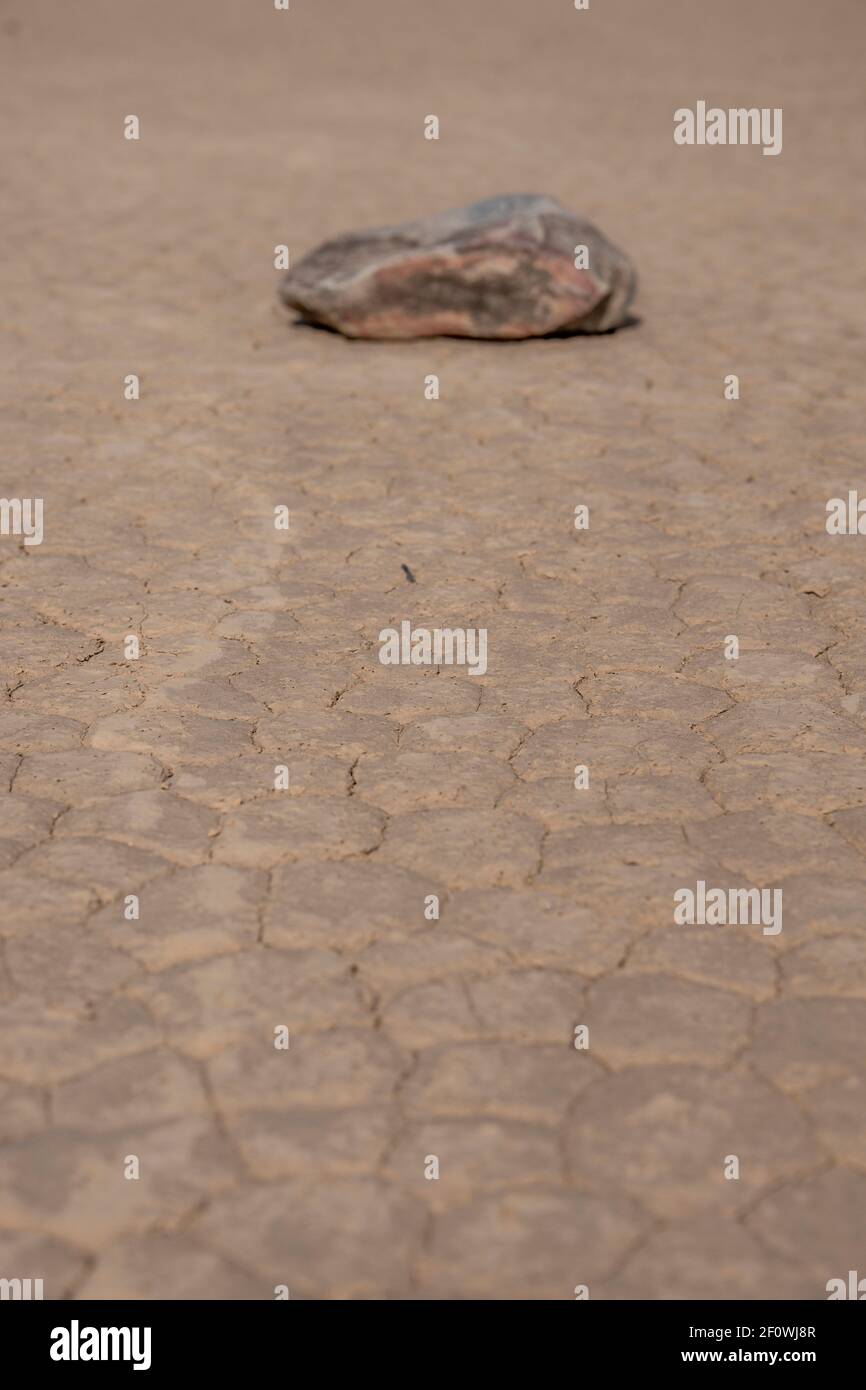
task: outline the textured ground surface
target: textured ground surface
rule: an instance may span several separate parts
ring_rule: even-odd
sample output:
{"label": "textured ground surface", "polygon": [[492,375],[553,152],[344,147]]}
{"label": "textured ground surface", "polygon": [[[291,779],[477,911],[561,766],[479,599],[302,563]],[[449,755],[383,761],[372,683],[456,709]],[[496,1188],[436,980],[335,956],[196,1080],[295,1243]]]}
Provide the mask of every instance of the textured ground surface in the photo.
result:
{"label": "textured ground surface", "polygon": [[[0,1276],[44,1277],[47,1296],[270,1298],[281,1283],[296,1297],[567,1298],[583,1282],[595,1297],[824,1297],[826,1279],[866,1268],[866,599],[866,538],[826,535],[825,501],[863,484],[863,189],[858,91],[864,12],[857,0],[684,3],[463,0],[262,4],[3,3],[2,155],[7,177],[2,495],[46,499],[43,545],[0,537],[3,673],[0,916]],[[519,344],[360,344],[292,325],[275,301],[274,245],[299,253],[347,227],[398,221],[496,192],[546,191],[591,218],[638,262],[642,324],[608,338]],[[488,675],[379,666],[377,632],[398,620],[489,629]],[[784,153],[674,146],[672,110],[698,101],[784,108]],[[782,887],[784,930],[673,926],[673,892],[702,878],[712,885]],[[121,138],[126,114],[141,117],[140,142]],[[290,767],[290,791],[272,791],[275,764]],[[141,374],[141,400],[122,399],[129,372]],[[740,374],[741,400],[723,400],[726,374]],[[274,531],[276,505],[292,509],[289,534]],[[590,790],[573,789],[575,764],[590,767]],[[424,377],[436,373],[442,399],[424,400]],[[423,918],[428,894],[441,896],[439,922]],[[441,119],[439,142],[422,138],[429,113]],[[590,1026],[589,1051],[571,1045],[577,1024]],[[725,1156],[739,1156],[740,1181],[724,1180]],[[589,530],[572,527],[577,504],[590,506]]]}

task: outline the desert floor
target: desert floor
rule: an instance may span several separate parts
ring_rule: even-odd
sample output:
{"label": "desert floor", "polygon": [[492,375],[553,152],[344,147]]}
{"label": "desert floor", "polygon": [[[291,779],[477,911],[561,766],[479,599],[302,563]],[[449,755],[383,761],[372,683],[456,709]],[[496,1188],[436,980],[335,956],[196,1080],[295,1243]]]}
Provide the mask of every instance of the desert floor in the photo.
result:
{"label": "desert floor", "polygon": [[[0,11],[6,264],[3,273],[3,496],[45,499],[43,544],[0,536],[3,665],[0,1016],[0,1276],[44,1277],[46,1297],[294,1298],[571,1299],[580,1284],[595,1298],[824,1298],[827,1279],[866,1269],[866,537],[827,535],[826,501],[864,487],[862,53],[866,16],[860,0],[595,0],[581,13],[567,0],[292,0],[288,14],[263,1],[11,0]],[[356,343],[294,324],[276,301],[275,245],[298,257],[324,237],[518,190],[549,193],[593,220],[638,263],[640,324],[610,336],[519,343]],[[381,666],[378,632],[398,622],[488,628],[488,673]],[[674,145],[673,109],[697,103],[784,108],[784,151]],[[673,892],[697,884],[783,889],[783,928],[675,925]],[[423,139],[426,115],[439,115],[440,140]],[[124,400],[126,375],[140,376],[140,400]],[[128,114],[140,117],[140,140],[122,137]]]}

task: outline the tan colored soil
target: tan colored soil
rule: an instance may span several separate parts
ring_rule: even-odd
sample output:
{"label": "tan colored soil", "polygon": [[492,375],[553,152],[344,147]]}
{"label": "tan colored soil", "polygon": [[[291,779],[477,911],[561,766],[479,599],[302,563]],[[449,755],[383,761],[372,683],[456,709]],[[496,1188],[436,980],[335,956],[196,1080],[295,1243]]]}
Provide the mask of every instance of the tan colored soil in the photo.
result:
{"label": "tan colored soil", "polygon": [[[596,0],[581,14],[566,0],[293,0],[290,12],[226,0],[13,0],[0,10],[0,138],[7,188],[3,298],[3,497],[44,498],[43,545],[0,537],[5,708],[0,724],[0,936],[0,1277],[44,1277],[47,1297],[291,1297],[569,1299],[582,1283],[594,1298],[823,1298],[826,1280],[862,1266],[866,1247],[866,658],[866,538],[826,534],[826,500],[864,490],[863,7],[859,0]],[[293,325],[276,301],[275,245],[299,255],[324,237],[507,191],[546,191],[594,221],[638,263],[640,325],[609,337],[510,344],[363,344]],[[379,665],[378,631],[401,621],[489,629],[488,674]],[[784,108],[784,151],[674,146],[673,109],[698,102]],[[673,891],[696,885],[783,888],[784,928],[674,926]],[[140,375],[141,400],[123,400],[128,373]],[[140,141],[122,138],[127,114],[141,118]],[[422,138],[427,114],[440,116],[440,141]],[[277,765],[289,767],[290,791],[272,791]],[[424,400],[427,375],[440,376],[441,399]],[[590,789],[573,788],[575,765],[589,766]]]}

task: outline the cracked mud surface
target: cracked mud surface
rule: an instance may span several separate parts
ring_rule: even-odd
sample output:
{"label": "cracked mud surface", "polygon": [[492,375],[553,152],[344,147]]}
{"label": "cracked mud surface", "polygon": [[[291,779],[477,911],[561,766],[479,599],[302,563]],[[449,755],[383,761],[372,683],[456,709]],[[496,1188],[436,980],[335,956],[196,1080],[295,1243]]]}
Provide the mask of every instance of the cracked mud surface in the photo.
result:
{"label": "cracked mud surface", "polygon": [[[570,1298],[581,1283],[597,1298],[823,1298],[826,1280],[862,1268],[866,1243],[866,660],[866,538],[827,536],[824,503],[863,483],[862,273],[855,268],[864,197],[855,169],[861,9],[776,0],[694,15],[693,5],[591,7],[446,0],[413,19],[406,4],[377,0],[374,23],[348,4],[293,5],[289,15],[196,4],[86,3],[67,13],[38,1],[5,6],[2,145],[13,183],[5,314],[3,495],[45,498],[44,544],[0,538],[4,704],[0,726],[0,1031],[0,1274],[45,1277],[46,1297],[270,1298],[279,1283],[301,1298]],[[539,188],[589,216],[638,262],[640,327],[588,342],[359,344],[290,325],[276,301],[272,247],[285,241],[295,256],[346,228],[393,222],[501,191]],[[698,98],[785,108],[784,153],[674,147],[672,108]],[[406,617],[418,625],[488,628],[489,672],[381,667],[377,633]],[[702,879],[712,886],[783,888],[784,930],[674,926],[673,891]],[[141,374],[141,400],[123,401],[123,376]],[[141,116],[141,141],[121,139],[127,112]],[[422,140],[427,111],[440,115],[442,139]],[[729,372],[740,374],[741,400],[722,398]],[[274,531],[276,505],[291,508],[290,532]],[[441,400],[423,399],[427,374],[440,375]],[[272,790],[278,764],[290,767],[290,791]],[[590,789],[574,790],[574,765],[590,767]],[[723,1179],[726,1155],[740,1157],[740,1181]],[[440,1180],[424,1180],[425,1156],[439,1156]],[[574,531],[577,504],[590,506],[589,530]],[[140,636],[141,658],[124,659],[126,635]]]}

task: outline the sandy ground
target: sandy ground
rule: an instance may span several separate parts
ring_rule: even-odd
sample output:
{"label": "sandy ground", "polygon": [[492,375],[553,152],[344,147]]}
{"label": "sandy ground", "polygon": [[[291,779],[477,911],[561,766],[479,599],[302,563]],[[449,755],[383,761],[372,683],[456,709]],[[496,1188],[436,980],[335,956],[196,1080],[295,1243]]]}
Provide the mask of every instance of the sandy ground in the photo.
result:
{"label": "sandy ground", "polygon": [[[862,50],[866,21],[861,0],[596,0],[581,14],[566,0],[294,0],[287,15],[262,0],[83,0],[74,6],[19,0],[1,5],[4,214],[2,495],[44,499],[44,543],[0,536],[3,677],[0,968],[0,1276],[44,1277],[46,1297],[291,1297],[569,1299],[582,1283],[594,1298],[824,1298],[826,1280],[866,1266],[866,656],[866,538],[826,534],[825,505],[864,476]],[[358,344],[293,324],[276,302],[275,244],[297,257],[325,236],[508,191],[548,192],[598,223],[639,265],[641,324],[606,338],[522,343]],[[378,631],[401,620],[489,630],[488,674],[380,666]],[[784,152],[674,146],[673,109],[697,102],[784,108]],[[784,928],[675,926],[673,892],[696,884],[783,889]],[[140,375],[141,400],[123,400],[126,374]],[[122,138],[127,114],[140,116],[140,141]],[[440,116],[440,141],[422,138],[427,114]],[[290,507],[290,532],[274,530],[274,507]],[[424,400],[426,375],[440,376],[441,399]],[[723,399],[727,374],[740,376],[740,400]],[[276,766],[289,767],[290,791],[273,791]]]}

